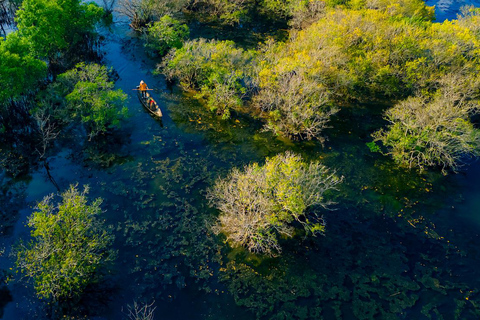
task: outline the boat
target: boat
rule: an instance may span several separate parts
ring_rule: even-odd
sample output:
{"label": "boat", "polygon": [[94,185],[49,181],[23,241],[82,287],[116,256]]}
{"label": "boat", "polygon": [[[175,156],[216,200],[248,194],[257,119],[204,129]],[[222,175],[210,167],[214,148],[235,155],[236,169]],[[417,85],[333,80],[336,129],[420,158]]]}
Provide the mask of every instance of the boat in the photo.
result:
{"label": "boat", "polygon": [[157,117],[161,118],[163,115],[161,110],[156,102],[154,102],[154,107],[152,110],[148,105],[147,100],[150,96],[147,92],[147,98],[143,98],[140,89],[139,91],[137,86],[137,94],[138,98],[142,104],[144,108],[148,110],[151,114]]}

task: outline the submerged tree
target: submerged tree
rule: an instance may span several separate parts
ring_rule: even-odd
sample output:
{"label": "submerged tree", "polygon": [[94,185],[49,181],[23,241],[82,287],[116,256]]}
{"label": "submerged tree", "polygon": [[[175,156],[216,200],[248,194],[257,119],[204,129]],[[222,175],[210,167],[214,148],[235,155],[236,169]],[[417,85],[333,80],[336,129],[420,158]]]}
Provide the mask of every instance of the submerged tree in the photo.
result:
{"label": "submerged tree", "polygon": [[20,9],[17,13],[18,31],[21,36],[25,38],[30,45],[33,53],[42,58],[47,58],[54,62],[61,57],[61,54],[69,50],[78,50],[78,46],[83,46],[89,44],[93,37],[95,24],[101,19],[103,13],[103,9],[92,2],[86,3],[79,0],[24,0]]}
{"label": "submerged tree", "polygon": [[162,17],[166,15],[171,15],[179,12],[190,3],[190,0],[174,0],[176,1],[168,0],[119,0],[119,7],[118,11],[130,19],[130,25],[134,30],[141,31],[146,28],[148,24],[157,21]]}
{"label": "submerged tree", "polygon": [[107,67],[96,64],[90,64],[80,63],[73,69],[66,72],[58,76],[57,81],[53,85],[59,95],[66,98],[69,117],[73,119],[77,119],[85,125],[90,139],[96,136],[120,125],[121,120],[128,116],[128,110],[125,105],[128,96],[120,89],[114,90],[114,84],[109,78],[109,72]]}
{"label": "submerged tree", "polygon": [[255,54],[236,47],[233,41],[208,41],[204,39],[197,39],[185,43],[181,49],[171,51],[159,68],[170,79],[177,79],[185,90],[199,90],[197,97],[205,98],[210,109],[228,118],[231,109],[235,109],[242,105],[242,99],[248,94],[252,84],[252,72]]}
{"label": "submerged tree", "polygon": [[59,204],[52,203],[53,194],[45,197],[38,205],[36,211],[30,216],[28,224],[32,229],[31,234],[33,238],[27,245],[21,245],[17,252],[17,267],[24,277],[33,282],[38,296],[55,303],[78,297],[88,285],[99,280],[99,271],[105,264],[113,259],[114,253],[109,249],[114,237],[107,231],[98,216],[101,212],[101,198],[97,199],[91,204],[87,203],[88,186],[81,192],[77,190],[77,187],[72,185],[68,190],[61,194],[62,199]]}
{"label": "submerged tree", "polygon": [[[465,100],[463,95],[457,93],[452,89],[443,89],[432,98],[422,97],[411,97],[386,112],[386,118],[390,123],[386,130],[380,130],[373,134],[375,141],[380,141],[389,148],[389,153],[397,162],[410,168],[415,167],[422,170],[430,166],[439,166],[444,171],[449,168],[455,171],[462,165],[464,158],[480,156],[480,130],[470,122],[470,117],[480,111],[478,102]],[[476,84],[469,82],[465,85],[470,89],[480,89],[480,80]]]}
{"label": "submerged tree", "polygon": [[165,15],[158,21],[148,26],[145,36],[145,47],[149,49],[152,54],[163,56],[172,48],[176,48],[178,49],[182,47],[183,43],[189,34],[189,29],[187,25],[181,23],[177,20],[168,15]]}
{"label": "submerged tree", "polygon": [[37,58],[31,53],[29,43],[16,32],[8,35],[5,41],[0,38],[0,105],[10,99],[14,99],[21,95],[35,89],[37,84],[46,76],[47,67],[45,63]]}
{"label": "submerged tree", "polygon": [[281,248],[278,242],[278,236],[293,237],[295,228],[291,223],[296,222],[302,225],[307,233],[314,235],[324,233],[325,227],[322,217],[317,214],[313,207],[327,208],[332,202],[324,199],[328,192],[334,189],[342,180],[324,166],[318,162],[307,163],[303,161],[301,157],[287,152],[286,154],[279,155],[268,159],[263,167],[255,163],[245,167],[244,172],[234,169],[227,178],[218,180],[210,191],[208,197],[212,204],[221,211],[218,227],[219,232],[224,233],[233,246],[243,246],[252,252],[265,253],[271,255],[281,252]]}

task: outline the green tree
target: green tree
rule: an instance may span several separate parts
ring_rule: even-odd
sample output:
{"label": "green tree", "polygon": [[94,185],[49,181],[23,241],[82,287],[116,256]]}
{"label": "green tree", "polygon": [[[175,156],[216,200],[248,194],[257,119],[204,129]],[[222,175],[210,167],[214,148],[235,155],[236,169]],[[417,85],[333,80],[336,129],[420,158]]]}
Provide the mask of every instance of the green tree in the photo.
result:
{"label": "green tree", "polygon": [[[480,130],[470,122],[470,116],[479,112],[478,101],[465,99],[465,92],[458,92],[450,87],[449,89],[443,88],[433,98],[421,97],[412,97],[398,104],[386,112],[386,119],[390,123],[386,129],[379,130],[373,134],[375,141],[380,141],[390,149],[388,153],[400,164],[410,168],[414,167],[423,170],[428,166],[440,167],[444,173],[448,169],[458,170],[466,157],[480,156]],[[470,90],[480,92],[480,80],[477,77],[477,81],[461,84],[461,89],[466,87]],[[454,79],[458,80],[458,76],[452,76]]]}
{"label": "green tree", "polygon": [[327,207],[332,203],[325,199],[326,194],[341,182],[342,178],[338,177],[319,162],[305,163],[299,155],[287,153],[267,159],[263,167],[255,163],[245,167],[244,172],[234,169],[227,178],[217,180],[214,186],[209,192],[208,197],[212,204],[222,212],[219,218],[218,231],[224,233],[233,246],[244,246],[250,251],[274,255],[282,251],[278,241],[278,235],[286,237],[293,237],[295,228],[291,226],[293,222],[301,223],[308,234],[324,233],[325,226],[321,217],[316,214],[312,207]]}
{"label": "green tree", "polygon": [[146,39],[145,47],[155,54],[162,56],[164,55],[172,48],[178,49],[182,47],[183,43],[189,34],[189,30],[188,26],[179,22],[168,15],[164,15],[159,21],[155,22],[149,26],[146,32],[145,41]]}
{"label": "green tree", "polygon": [[39,81],[43,79],[46,75],[46,63],[35,58],[30,52],[28,42],[16,32],[8,35],[5,40],[0,39],[0,104],[4,102],[8,99],[17,97],[35,88]]}
{"label": "green tree", "polygon": [[86,127],[90,139],[113,128],[120,126],[121,120],[128,116],[128,110],[125,104],[128,96],[120,89],[114,90],[114,83],[109,80],[108,69],[104,66],[96,64],[90,64],[80,63],[75,68],[64,73],[58,76],[57,81],[54,86],[59,95],[66,98],[69,116],[73,119],[79,119]]}
{"label": "green tree", "polygon": [[208,107],[218,113],[228,117],[230,109],[234,109],[242,105],[242,98],[248,94],[252,86],[255,52],[237,48],[233,41],[208,41],[204,39],[197,39],[191,41],[187,41],[181,49],[171,51],[159,67],[168,79],[177,79],[185,90],[199,90],[197,97],[206,98]]}
{"label": "green tree", "polygon": [[27,42],[31,47],[31,51],[39,57],[44,58],[54,59],[58,58],[58,53],[64,52],[69,49],[76,50],[79,45],[83,45],[88,42],[94,32],[94,26],[101,19],[103,12],[102,8],[93,3],[85,3],[79,0],[24,0],[20,9],[17,13],[18,32],[21,37],[25,38]]}
{"label": "green tree", "polygon": [[45,197],[38,205],[36,211],[29,217],[28,226],[32,228],[31,235],[33,239],[26,245],[22,245],[18,248],[17,257],[17,269],[28,279],[33,281],[38,297],[53,302],[59,302],[80,296],[86,286],[99,280],[99,270],[109,261],[113,260],[114,254],[109,248],[113,240],[113,236],[106,230],[98,216],[102,211],[100,207],[102,200],[97,198],[91,205],[87,203],[87,187],[80,193],[75,186],[71,186],[68,190],[61,194],[62,200],[58,205],[52,204],[53,194]]}

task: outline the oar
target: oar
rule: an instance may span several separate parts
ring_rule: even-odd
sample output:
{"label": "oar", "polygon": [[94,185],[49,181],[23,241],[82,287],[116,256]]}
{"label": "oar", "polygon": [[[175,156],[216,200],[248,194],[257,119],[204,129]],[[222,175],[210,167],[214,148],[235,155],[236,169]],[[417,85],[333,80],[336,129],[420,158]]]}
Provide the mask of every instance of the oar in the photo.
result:
{"label": "oar", "polygon": [[[138,89],[131,89],[133,90],[142,91],[144,90]],[[155,90],[153,89],[143,89],[146,90]]]}

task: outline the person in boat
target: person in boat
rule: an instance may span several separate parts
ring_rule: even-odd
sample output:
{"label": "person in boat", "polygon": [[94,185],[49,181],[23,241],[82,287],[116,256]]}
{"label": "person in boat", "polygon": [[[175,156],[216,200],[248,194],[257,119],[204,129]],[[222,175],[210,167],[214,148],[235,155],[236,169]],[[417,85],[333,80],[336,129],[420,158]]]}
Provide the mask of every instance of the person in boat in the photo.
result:
{"label": "person in boat", "polygon": [[142,98],[146,99],[147,97],[147,91],[148,87],[146,83],[142,80],[140,82],[139,89],[141,93],[142,97]]}
{"label": "person in boat", "polygon": [[149,106],[150,110],[154,111],[156,109],[157,105],[153,98],[151,97],[149,97],[147,102],[148,104],[148,108]]}

